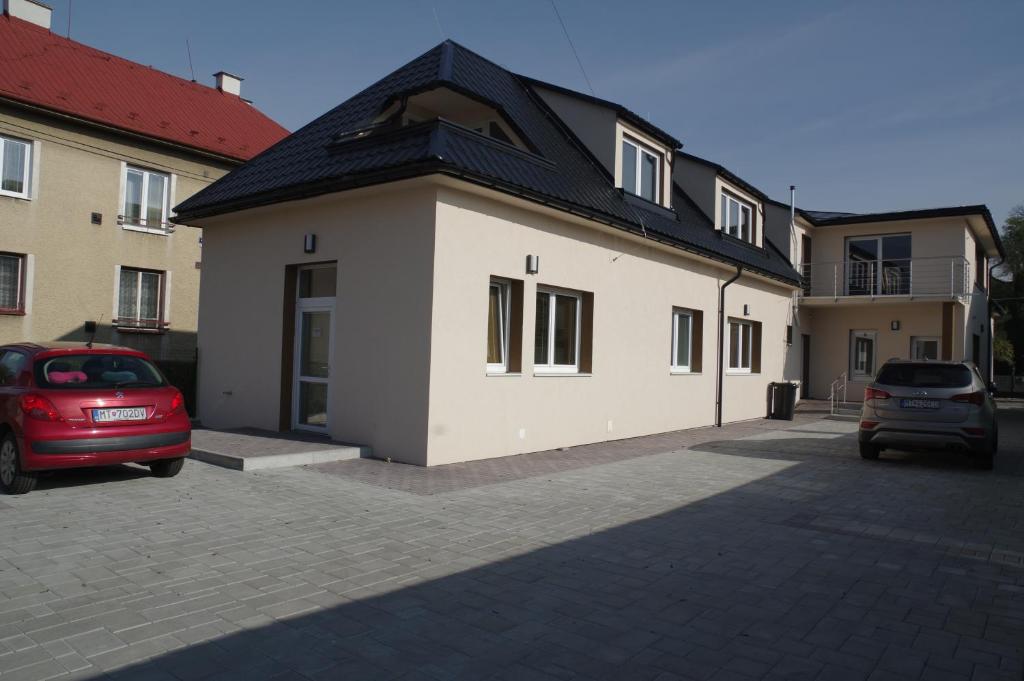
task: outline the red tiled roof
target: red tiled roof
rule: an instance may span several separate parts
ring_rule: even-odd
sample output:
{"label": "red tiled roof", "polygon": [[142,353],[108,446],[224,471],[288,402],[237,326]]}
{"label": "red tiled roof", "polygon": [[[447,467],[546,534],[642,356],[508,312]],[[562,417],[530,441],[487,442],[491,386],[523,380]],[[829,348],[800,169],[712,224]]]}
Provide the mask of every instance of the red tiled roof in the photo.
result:
{"label": "red tiled roof", "polygon": [[0,18],[0,97],[25,103],[127,131],[240,160],[247,160],[288,135],[285,129],[239,97],[138,64],[67,39],[31,23],[3,14]]}

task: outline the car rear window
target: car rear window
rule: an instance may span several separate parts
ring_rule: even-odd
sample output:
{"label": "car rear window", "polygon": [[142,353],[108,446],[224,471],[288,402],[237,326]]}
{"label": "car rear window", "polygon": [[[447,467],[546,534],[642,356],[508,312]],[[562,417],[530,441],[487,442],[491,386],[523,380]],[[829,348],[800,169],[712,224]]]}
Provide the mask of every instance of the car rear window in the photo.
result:
{"label": "car rear window", "polygon": [[83,354],[79,355],[60,355],[36,360],[34,368],[36,383],[39,387],[53,389],[112,388],[135,387],[157,387],[166,385],[164,378],[151,362],[143,358],[131,355],[109,354]]}
{"label": "car rear window", "polygon": [[971,382],[971,372],[968,367],[961,365],[908,364],[890,364],[882,367],[876,380],[880,384],[891,386],[914,387],[950,388],[968,386]]}

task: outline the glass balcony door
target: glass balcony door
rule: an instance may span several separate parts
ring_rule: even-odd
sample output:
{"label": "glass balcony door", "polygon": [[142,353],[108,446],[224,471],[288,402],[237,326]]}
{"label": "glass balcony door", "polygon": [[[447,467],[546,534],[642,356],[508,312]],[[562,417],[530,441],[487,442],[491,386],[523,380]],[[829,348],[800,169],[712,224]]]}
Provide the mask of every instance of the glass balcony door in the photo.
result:
{"label": "glass balcony door", "polygon": [[848,238],[846,243],[845,280],[846,295],[859,296],[908,295],[912,292],[911,281],[911,236],[907,234]]}

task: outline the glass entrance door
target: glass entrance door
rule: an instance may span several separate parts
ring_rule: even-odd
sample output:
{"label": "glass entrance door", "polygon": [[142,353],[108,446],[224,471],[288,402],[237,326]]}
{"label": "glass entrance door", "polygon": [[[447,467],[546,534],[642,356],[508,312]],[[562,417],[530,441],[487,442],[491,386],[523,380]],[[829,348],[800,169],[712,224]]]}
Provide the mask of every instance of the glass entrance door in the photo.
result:
{"label": "glass entrance door", "polygon": [[336,267],[332,265],[304,268],[299,271],[298,294],[296,305],[296,323],[293,398],[293,428],[323,431],[328,427],[329,401],[329,381],[333,354],[332,333],[333,328]]}

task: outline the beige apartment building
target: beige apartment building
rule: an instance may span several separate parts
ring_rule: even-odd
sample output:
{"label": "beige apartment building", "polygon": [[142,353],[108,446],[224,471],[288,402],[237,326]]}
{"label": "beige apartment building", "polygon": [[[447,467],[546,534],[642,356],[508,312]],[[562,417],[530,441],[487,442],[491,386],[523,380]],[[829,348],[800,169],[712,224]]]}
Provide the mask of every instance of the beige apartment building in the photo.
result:
{"label": "beige apartment building", "polygon": [[[205,230],[198,344],[201,358],[198,413],[205,426],[310,431],[371,447],[375,456],[421,465],[444,464],[765,417],[770,382],[801,381],[805,396],[819,397],[851,364],[869,374],[886,353],[960,356],[985,342],[964,341],[988,301],[966,278],[1000,250],[997,237],[984,207],[855,218],[791,210],[717,164],[684,153],[678,140],[620,105],[512,73],[449,40],[382,79],[178,206],[180,220]],[[856,270],[826,271],[832,261],[857,263]],[[842,281],[843,290],[822,288],[830,275]],[[952,280],[939,278],[941,267],[952,267]]]}
{"label": "beige apartment building", "polygon": [[217,74],[217,87],[207,87],[105,53],[50,32],[50,8],[31,0],[5,0],[0,23],[0,214],[0,343],[19,341],[84,340],[84,321],[99,322],[98,340],[144,349],[166,367],[178,363],[194,366],[202,243],[202,230],[176,222],[173,207],[283,137],[287,132],[240,97],[240,79],[225,73]]}

